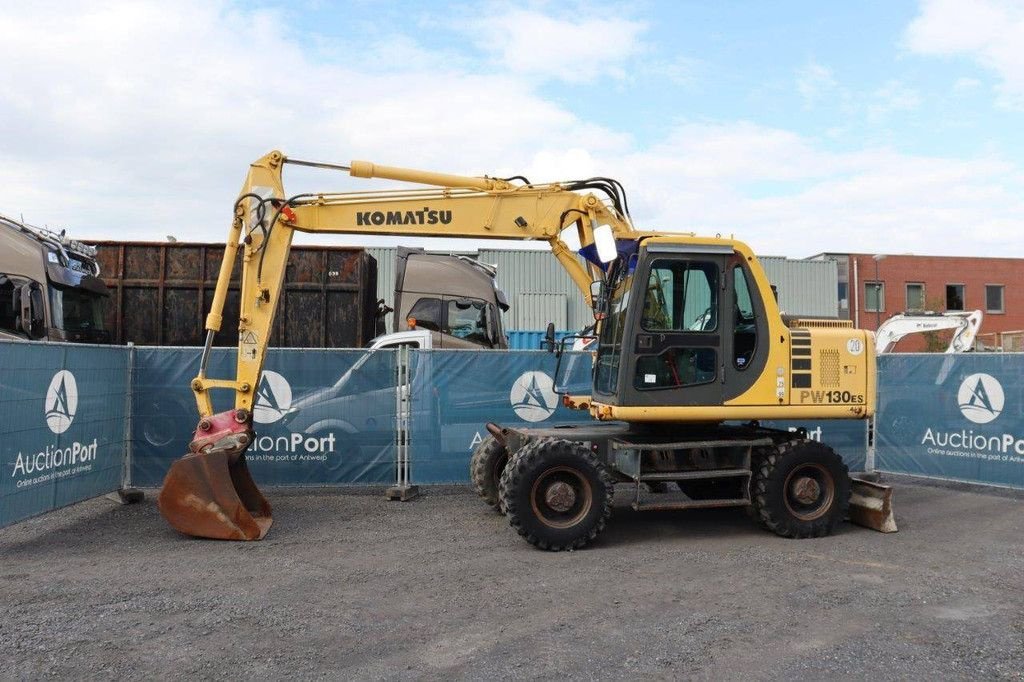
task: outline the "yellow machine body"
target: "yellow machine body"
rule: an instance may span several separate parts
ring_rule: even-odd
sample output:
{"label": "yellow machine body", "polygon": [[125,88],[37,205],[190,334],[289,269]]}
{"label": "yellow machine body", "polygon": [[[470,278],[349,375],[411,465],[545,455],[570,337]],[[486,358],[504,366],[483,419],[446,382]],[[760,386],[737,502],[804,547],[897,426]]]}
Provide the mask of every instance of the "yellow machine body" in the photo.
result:
{"label": "yellow machine body", "polygon": [[[187,458],[210,458],[209,466],[175,466],[173,484],[161,495],[161,509],[173,514],[173,525],[185,534],[236,539],[260,539],[271,525],[269,507],[252,485],[236,491],[221,489],[233,481],[251,481],[244,470],[244,451],[252,441],[251,414],[295,232],[534,240],[544,240],[586,298],[592,297],[592,284],[605,280],[602,268],[582,262],[563,239],[571,229],[582,247],[598,246],[597,230],[609,231],[616,240],[631,240],[646,248],[672,248],[678,251],[727,250],[749,271],[751,296],[756,297],[767,325],[768,358],[755,382],[739,395],[711,404],[635,404],[594,394],[588,406],[595,419],[634,422],[708,422],[755,419],[864,419],[873,414],[875,402],[874,344],[868,332],[815,320],[785,324],[766,276],[749,246],[736,240],[636,231],[608,179],[537,185],[485,177],[468,177],[376,165],[358,160],[344,167],[291,160],[275,150],[252,164],[238,199],[207,323],[207,345],[198,375],[191,384],[201,420]],[[344,170],[354,177],[391,179],[429,186],[421,189],[309,194],[286,197],[281,173],[286,162]],[[243,249],[237,363],[234,379],[216,379],[205,376],[212,336],[222,327],[224,305],[238,248]],[[222,389],[234,392],[234,411],[214,416],[209,391]],[[607,201],[586,190],[595,183],[613,199]],[[205,518],[190,521],[189,512],[206,504]],[[222,532],[209,529],[225,517],[233,519]],[[208,474],[208,468],[230,462],[233,469]]]}

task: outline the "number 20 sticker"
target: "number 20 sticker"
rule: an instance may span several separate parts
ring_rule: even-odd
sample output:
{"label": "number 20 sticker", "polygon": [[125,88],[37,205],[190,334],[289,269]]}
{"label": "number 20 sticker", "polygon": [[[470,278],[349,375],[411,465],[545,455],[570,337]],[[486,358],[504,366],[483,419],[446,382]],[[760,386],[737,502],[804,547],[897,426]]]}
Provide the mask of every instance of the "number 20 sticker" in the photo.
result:
{"label": "number 20 sticker", "polygon": [[863,344],[862,340],[856,338],[848,339],[847,345],[847,349],[850,354],[855,356],[861,354],[863,351]]}

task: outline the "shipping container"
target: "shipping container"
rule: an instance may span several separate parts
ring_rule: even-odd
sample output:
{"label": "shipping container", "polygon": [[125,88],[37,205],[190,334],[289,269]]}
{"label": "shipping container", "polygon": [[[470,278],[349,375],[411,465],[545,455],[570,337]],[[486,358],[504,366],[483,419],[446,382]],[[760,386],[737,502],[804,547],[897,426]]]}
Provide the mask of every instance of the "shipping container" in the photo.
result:
{"label": "shipping container", "polygon": [[[224,244],[96,241],[101,277],[111,292],[104,319],[115,343],[133,342],[138,345],[195,346],[205,343],[205,317],[211,304],[224,251]],[[362,248],[293,246],[289,256],[285,284],[271,337],[271,345],[279,347],[362,347],[377,334],[377,261]],[[214,343],[219,346],[237,346],[238,290],[242,256],[238,256],[224,310],[224,324]]]}

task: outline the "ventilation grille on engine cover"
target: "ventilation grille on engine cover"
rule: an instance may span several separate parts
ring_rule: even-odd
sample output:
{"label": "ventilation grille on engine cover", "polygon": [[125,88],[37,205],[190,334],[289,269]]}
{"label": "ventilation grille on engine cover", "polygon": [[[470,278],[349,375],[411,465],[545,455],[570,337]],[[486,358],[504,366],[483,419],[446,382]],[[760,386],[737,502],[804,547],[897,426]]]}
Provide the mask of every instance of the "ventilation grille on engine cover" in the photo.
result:
{"label": "ventilation grille on engine cover", "polygon": [[826,387],[838,387],[840,383],[840,355],[838,350],[834,349],[822,349],[820,352],[820,369],[822,385]]}
{"label": "ventilation grille on engine cover", "polygon": [[796,328],[852,328],[854,323],[850,320],[834,319],[791,319],[786,322],[791,329]]}

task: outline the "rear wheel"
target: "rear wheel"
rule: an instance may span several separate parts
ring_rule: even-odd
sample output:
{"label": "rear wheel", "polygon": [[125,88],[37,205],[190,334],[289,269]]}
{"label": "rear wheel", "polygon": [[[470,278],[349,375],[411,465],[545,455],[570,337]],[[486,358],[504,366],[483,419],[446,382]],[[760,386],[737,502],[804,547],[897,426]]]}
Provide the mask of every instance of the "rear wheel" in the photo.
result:
{"label": "rear wheel", "polygon": [[847,466],[831,448],[812,440],[803,439],[783,443],[760,459],[760,465],[754,474],[752,507],[762,526],[781,536],[796,538],[821,537],[829,534],[844,520],[849,504],[851,486]]}
{"label": "rear wheel", "polygon": [[542,549],[557,551],[582,548],[595,539],[604,528],[611,513],[614,484],[604,466],[588,448],[578,443],[560,439],[543,439],[526,444],[511,458],[500,479],[500,496],[512,527],[530,543]]}
{"label": "rear wheel", "polygon": [[490,506],[503,513],[500,503],[498,487],[502,473],[508,461],[508,453],[505,447],[492,436],[487,436],[475,449],[470,460],[470,475],[475,489],[479,496]]}

